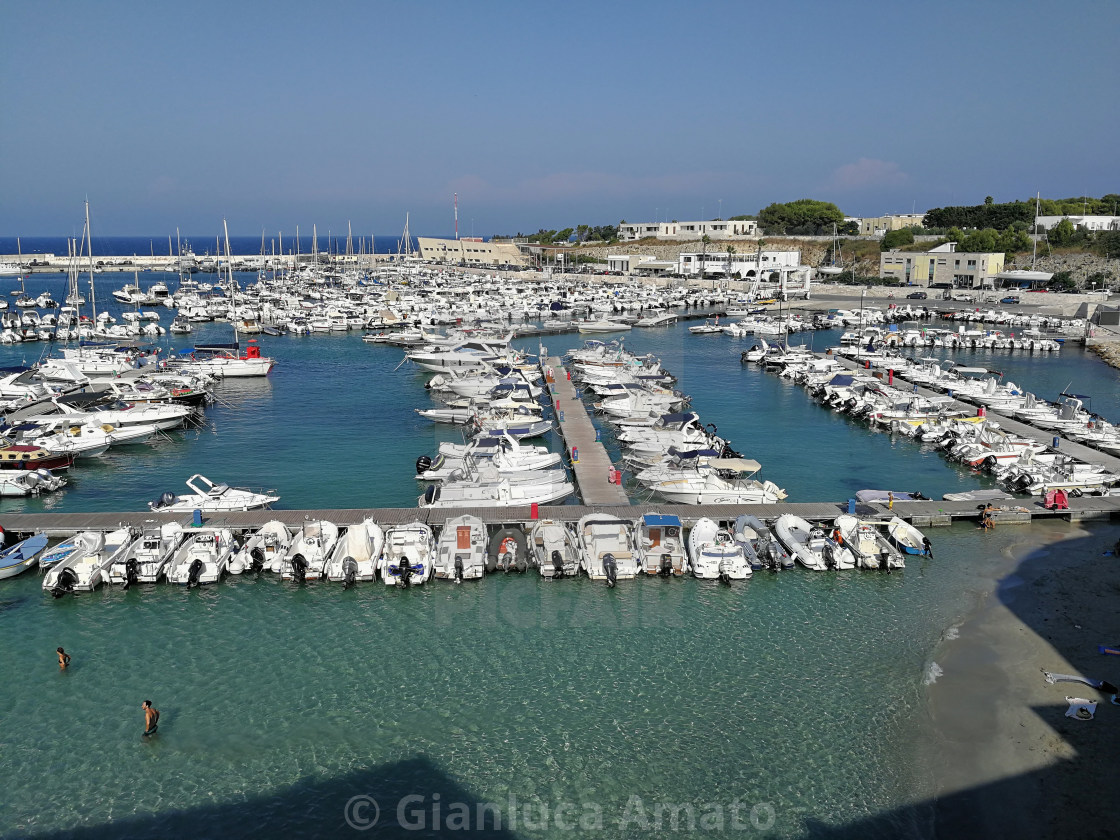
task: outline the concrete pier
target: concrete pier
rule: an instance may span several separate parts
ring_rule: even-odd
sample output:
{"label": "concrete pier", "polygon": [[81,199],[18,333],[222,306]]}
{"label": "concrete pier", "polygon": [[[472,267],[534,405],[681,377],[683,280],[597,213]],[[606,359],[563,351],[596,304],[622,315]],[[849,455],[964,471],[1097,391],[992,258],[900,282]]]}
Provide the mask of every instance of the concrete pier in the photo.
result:
{"label": "concrete pier", "polygon": [[541,356],[547,388],[553,403],[561,433],[569,456],[578,450],[578,459],[571,459],[579,494],[585,505],[629,505],[629,500],[620,484],[608,481],[614,467],[602,443],[596,440],[596,432],[586,409],[570,380],[568,372],[558,357],[545,358],[543,351]]}

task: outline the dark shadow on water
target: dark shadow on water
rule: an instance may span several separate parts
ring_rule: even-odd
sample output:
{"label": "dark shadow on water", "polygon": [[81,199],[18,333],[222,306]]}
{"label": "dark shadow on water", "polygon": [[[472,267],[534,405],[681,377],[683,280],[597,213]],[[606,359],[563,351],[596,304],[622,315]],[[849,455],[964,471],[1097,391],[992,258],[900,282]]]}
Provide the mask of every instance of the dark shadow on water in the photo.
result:
{"label": "dark shadow on water", "polygon": [[[302,780],[282,790],[258,797],[219,804],[203,804],[188,809],[130,817],[99,825],[27,835],[42,838],[81,840],[133,838],[315,838],[328,837],[417,838],[464,836],[502,840],[513,840],[520,835],[510,829],[509,801],[496,803],[496,808],[483,808],[480,800],[444,773],[436,763],[424,756],[417,757],[324,780]],[[516,824],[521,826],[524,815],[519,807]],[[529,820],[539,819],[539,814],[529,813]]]}
{"label": "dark shadow on water", "polygon": [[[1068,742],[1077,752],[1075,760],[1061,759],[1045,767],[900,808],[848,824],[830,825],[815,819],[805,820],[803,836],[828,840],[867,840],[871,838],[1013,838],[1019,840],[1042,838],[1092,840],[1120,837],[1120,825],[1110,822],[1120,787],[1113,748],[1117,739],[1104,737],[1120,723],[1120,708],[1111,705],[1108,696],[1086,685],[1062,682],[1053,687],[1057,703],[1030,707],[1058,739]],[[1083,552],[1089,563],[1120,563],[1118,556],[1102,556],[1102,537],[1111,544],[1120,534],[1115,527],[1105,526],[1088,537],[1065,541],[1030,553],[997,588],[995,596],[1036,634],[1053,645],[1057,653],[1072,666],[1071,673],[1116,683],[1120,672],[1120,661],[1098,654],[1097,644],[1120,641],[1120,609],[1106,639],[1088,638],[1076,646],[1063,645],[1048,632],[1048,621],[1071,620],[1071,616],[1035,616],[1030,609],[1032,586],[1024,581],[1036,581],[1052,562],[1051,552]],[[1066,694],[1099,701],[1094,722],[1073,721],[1065,716],[1068,707],[1063,699]],[[1037,674],[1040,666],[1054,667],[1055,663],[1023,662],[1022,667]],[[1048,820],[1036,807],[1040,802],[1052,810]],[[1109,595],[1120,605],[1119,591]],[[992,702],[1006,701],[997,695]]]}

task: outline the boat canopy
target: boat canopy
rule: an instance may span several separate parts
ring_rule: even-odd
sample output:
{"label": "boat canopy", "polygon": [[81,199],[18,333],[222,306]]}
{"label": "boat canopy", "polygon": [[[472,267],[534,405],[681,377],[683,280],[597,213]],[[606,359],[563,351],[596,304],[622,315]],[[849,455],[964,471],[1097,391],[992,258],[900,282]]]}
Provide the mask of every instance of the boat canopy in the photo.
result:
{"label": "boat canopy", "polygon": [[681,527],[681,522],[680,518],[674,515],[656,514],[644,514],[642,520],[646,526],[655,527]]}
{"label": "boat canopy", "polygon": [[739,458],[723,458],[710,461],[710,465],[717,470],[731,470],[739,472],[756,472],[761,469],[761,464],[755,460]]}
{"label": "boat canopy", "polygon": [[850,387],[853,383],[855,378],[851,375],[845,374],[837,374],[827,383],[831,386],[840,387]]}

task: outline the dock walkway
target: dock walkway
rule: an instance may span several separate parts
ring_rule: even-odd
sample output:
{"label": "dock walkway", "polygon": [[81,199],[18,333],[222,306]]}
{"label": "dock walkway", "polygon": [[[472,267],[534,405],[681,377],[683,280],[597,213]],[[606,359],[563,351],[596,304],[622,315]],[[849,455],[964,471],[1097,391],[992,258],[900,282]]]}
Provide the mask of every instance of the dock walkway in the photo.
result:
{"label": "dock walkway", "polygon": [[[530,507],[445,509],[411,508],[288,510],[261,510],[217,513],[202,517],[205,527],[225,527],[240,532],[255,530],[275,519],[294,529],[307,520],[326,519],[340,526],[353,525],[368,517],[384,527],[412,522],[441,525],[451,518],[466,514],[477,516],[488,525],[531,525],[534,521]],[[574,523],[586,514],[605,514],[633,520],[649,511],[677,515],[687,527],[702,517],[732,524],[739,515],[752,514],[766,521],[788,513],[812,522],[831,522],[835,517],[848,511],[848,502],[811,502],[746,505],[701,505],[651,504],[646,507],[618,504],[538,506],[537,518]],[[40,533],[53,537],[69,536],[84,530],[110,531],[128,524],[139,529],[147,522],[177,522],[189,529],[192,521],[191,514],[133,511],[129,512],[17,513],[0,515],[0,523],[9,535]],[[995,524],[1028,524],[1035,519],[1058,519],[1074,522],[1120,518],[1120,496],[1069,498],[1069,510],[1047,510],[1039,498],[996,500]],[[947,526],[960,521],[979,521],[982,502],[929,501],[895,502],[891,510],[885,503],[857,503],[854,510],[859,517],[883,523],[895,515],[919,527]]]}
{"label": "dock walkway", "polygon": [[629,500],[620,484],[610,483],[609,478],[614,467],[602,443],[597,440],[595,428],[560,359],[556,357],[545,358],[542,352],[541,361],[548,391],[553,402],[558,424],[570,458],[575,449],[579,458],[571,460],[579,494],[585,505],[629,505]]}

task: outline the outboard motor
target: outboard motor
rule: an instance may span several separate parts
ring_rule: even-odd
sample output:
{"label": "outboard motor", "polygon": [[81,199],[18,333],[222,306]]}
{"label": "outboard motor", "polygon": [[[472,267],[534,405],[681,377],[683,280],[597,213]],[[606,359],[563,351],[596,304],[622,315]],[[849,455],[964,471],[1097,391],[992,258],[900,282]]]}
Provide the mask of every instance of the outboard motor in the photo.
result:
{"label": "outboard motor", "polygon": [[668,578],[671,577],[673,571],[672,562],[672,556],[667,553],[661,555],[658,575],[664,578]]}
{"label": "outboard motor", "polygon": [[258,546],[250,550],[250,567],[253,572],[258,574],[263,570],[264,562],[264,551]]}
{"label": "outboard motor", "polygon": [[551,554],[551,559],[553,566],[553,579],[563,578],[564,574],[562,556],[558,550],[553,550]]}
{"label": "outboard motor", "polygon": [[155,501],[155,506],[157,509],[169,506],[175,502],[175,495],[169,491],[164,493]]}
{"label": "outboard motor", "polygon": [[610,553],[606,553],[602,559],[608,587],[612,588],[615,586],[617,578],[617,564],[614,555]]}
{"label": "outboard motor", "polygon": [[418,475],[427,471],[432,466],[432,460],[430,456],[426,455],[422,455],[417,458],[416,465],[416,471]]}
{"label": "outboard motor", "polygon": [[461,556],[456,555],[454,562],[454,580],[457,584],[461,584],[463,582],[464,574],[464,564]]}
{"label": "outboard motor", "polygon": [[358,567],[356,561],[350,556],[344,558],[342,562],[343,578],[343,590],[347,589],[355,584],[357,575]]}
{"label": "outboard motor", "polygon": [[514,565],[514,555],[509,552],[504,552],[499,559],[499,566],[504,572],[508,573]]}
{"label": "outboard motor", "polygon": [[51,593],[54,598],[60,598],[67,594],[73,594],[75,586],[78,580],[77,574],[71,569],[67,568],[61,571],[54,587],[51,589]]}
{"label": "outboard motor", "polygon": [[412,569],[411,564],[407,557],[402,557],[398,563],[398,567],[401,584],[404,588],[409,588],[411,584]]}
{"label": "outboard motor", "polygon": [[133,584],[138,582],[138,577],[139,565],[136,558],[132,557],[126,562],[125,567],[124,583],[123,588],[126,590]]}
{"label": "outboard motor", "polygon": [[720,561],[719,572],[719,580],[726,585],[730,585],[731,580],[728,568],[728,561],[724,559]]}
{"label": "outboard motor", "polygon": [[299,583],[305,583],[306,579],[306,572],[309,564],[303,554],[298,553],[293,556],[291,563],[292,565],[292,579]]}
{"label": "outboard motor", "polygon": [[191,564],[188,570],[187,583],[188,588],[200,586],[200,580],[201,574],[204,568],[204,562],[200,559],[196,558]]}

